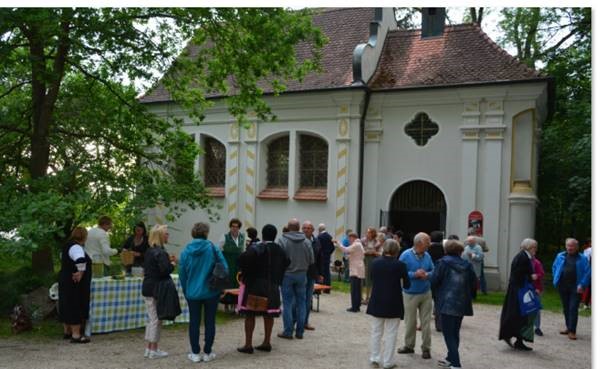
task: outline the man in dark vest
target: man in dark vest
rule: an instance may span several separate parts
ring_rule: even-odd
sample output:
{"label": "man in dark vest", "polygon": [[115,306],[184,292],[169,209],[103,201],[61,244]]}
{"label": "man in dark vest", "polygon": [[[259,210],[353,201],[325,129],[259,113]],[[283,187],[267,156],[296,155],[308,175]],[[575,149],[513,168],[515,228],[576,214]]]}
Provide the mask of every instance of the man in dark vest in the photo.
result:
{"label": "man in dark vest", "polygon": [[[323,223],[318,225],[318,239],[321,246],[320,248],[321,256],[321,264],[320,273],[323,278],[323,284],[326,285],[331,286],[331,274],[330,270],[331,256],[335,249],[334,245],[332,241],[332,236],[326,231],[326,227]],[[328,290],[324,293],[328,293],[331,291]]]}
{"label": "man in dark vest", "polygon": [[238,283],[236,277],[238,271],[237,260],[240,255],[245,249],[245,235],[240,232],[242,223],[238,218],[232,218],[229,223],[229,232],[224,235],[223,239],[219,242],[219,246],[222,250],[226,261],[227,262],[230,276],[231,284],[230,288],[238,288]]}

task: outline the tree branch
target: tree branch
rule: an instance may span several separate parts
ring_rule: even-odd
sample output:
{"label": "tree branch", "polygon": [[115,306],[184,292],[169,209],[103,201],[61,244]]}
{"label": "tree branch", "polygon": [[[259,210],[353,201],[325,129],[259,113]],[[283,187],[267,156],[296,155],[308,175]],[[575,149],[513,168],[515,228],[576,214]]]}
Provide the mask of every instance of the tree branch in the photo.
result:
{"label": "tree branch", "polygon": [[8,89],[6,92],[0,95],[0,99],[1,99],[5,97],[11,93],[16,89],[27,84],[31,84],[31,80],[27,80],[17,84]]}
{"label": "tree branch", "polygon": [[113,88],[109,83],[109,82],[87,71],[80,65],[72,62],[67,62],[71,65],[77,69],[82,73],[88,77],[92,79],[97,81],[105,86],[110,92],[112,94],[118,98],[122,103],[130,108],[133,108],[133,105],[127,101],[117,92]]}

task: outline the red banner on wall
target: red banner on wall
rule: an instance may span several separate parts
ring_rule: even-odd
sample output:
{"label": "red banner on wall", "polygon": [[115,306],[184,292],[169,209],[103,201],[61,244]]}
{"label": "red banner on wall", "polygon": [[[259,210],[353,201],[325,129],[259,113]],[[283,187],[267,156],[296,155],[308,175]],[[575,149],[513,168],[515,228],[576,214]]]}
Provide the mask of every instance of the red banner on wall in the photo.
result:
{"label": "red banner on wall", "polygon": [[483,214],[479,211],[474,211],[470,212],[468,218],[468,232],[470,235],[471,231],[474,231],[475,235],[482,237],[483,235]]}

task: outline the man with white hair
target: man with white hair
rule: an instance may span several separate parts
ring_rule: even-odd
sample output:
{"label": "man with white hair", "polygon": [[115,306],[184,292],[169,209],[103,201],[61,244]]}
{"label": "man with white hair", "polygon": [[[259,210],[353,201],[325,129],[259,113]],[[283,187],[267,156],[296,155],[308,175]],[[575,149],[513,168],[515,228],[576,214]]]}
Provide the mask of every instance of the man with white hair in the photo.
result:
{"label": "man with white hair", "polygon": [[405,331],[404,346],[398,349],[398,353],[403,354],[410,354],[414,352],[416,337],[416,329],[417,315],[419,312],[422,335],[422,344],[421,346],[423,359],[430,359],[431,339],[431,330],[430,323],[432,312],[432,297],[430,280],[434,267],[431,257],[427,251],[430,244],[430,238],[428,234],[421,232],[414,237],[414,246],[401,254],[399,260],[406,265],[408,276],[411,282],[411,287],[403,289],[403,293],[405,317]]}
{"label": "man with white hair", "polygon": [[[331,260],[331,256],[335,249],[332,239],[332,236],[327,232],[325,224],[321,223],[318,226],[318,239],[321,246],[320,248],[321,256],[321,264],[320,273],[323,278],[323,284],[326,285],[331,286],[331,273],[330,268]],[[329,290],[324,292],[329,293]]]}
{"label": "man with white hair", "polygon": [[579,251],[578,241],[573,238],[567,238],[565,244],[566,250],[558,254],[555,259],[552,266],[553,284],[558,289],[562,304],[564,313],[566,328],[559,333],[567,335],[570,340],[577,340],[576,331],[580,295],[590,284],[591,272],[591,268],[587,258]]}

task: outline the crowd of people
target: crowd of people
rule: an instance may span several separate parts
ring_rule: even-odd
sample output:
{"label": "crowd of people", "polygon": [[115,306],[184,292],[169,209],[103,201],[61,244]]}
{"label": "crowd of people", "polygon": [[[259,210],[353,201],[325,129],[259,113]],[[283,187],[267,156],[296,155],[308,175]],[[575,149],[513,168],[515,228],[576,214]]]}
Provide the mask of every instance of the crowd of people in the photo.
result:
{"label": "crowd of people", "polygon": [[[256,229],[249,227],[244,235],[239,219],[230,219],[228,231],[215,246],[208,238],[210,228],[207,223],[196,223],[191,230],[192,239],[177,257],[169,255],[164,248],[169,238],[167,225],[155,225],[148,234],[144,223],[138,223],[122,248],[134,252],[133,265],[144,267],[142,290],[148,317],[146,328],[144,357],[152,359],[166,357],[167,353],[159,349],[161,322],[158,312],[165,302],[157,298],[159,285],[168,279],[177,266],[180,283],[189,308],[189,358],[192,362],[211,361],[217,357],[212,350],[216,333],[215,318],[223,288],[238,288],[236,311],[244,316],[244,345],[236,349],[243,354],[253,354],[255,350],[270,352],[274,319],[282,316],[283,328],[276,336],[288,340],[303,339],[306,330],[315,330],[310,321],[314,283],[331,284],[332,255],[336,249],[342,250],[345,278],[350,284],[350,313],[359,313],[363,304],[367,305],[366,313],[371,316],[369,361],[373,367],[394,368],[394,353],[411,354],[415,352],[417,331],[421,332],[420,350],[423,359],[431,359],[431,318],[435,319],[435,329],[442,333],[448,354],[437,363],[442,368],[460,368],[460,331],[463,317],[473,315],[472,302],[479,290],[485,293],[484,256],[489,250],[484,239],[471,230],[463,244],[455,234],[444,238],[443,232],[417,233],[410,243],[404,241],[402,233],[385,228],[368,228],[364,237],[349,229],[341,240],[332,239],[325,224],[318,224],[318,233],[310,221],[289,220],[279,237],[277,227],[268,223],[262,228],[260,240]],[[89,311],[92,260],[101,260],[107,267],[116,251],[109,246],[108,232],[112,226],[111,218],[101,216],[97,226],[88,231],[82,227],[76,227],[63,251],[59,285],[59,313],[64,326],[64,338],[73,343],[87,343],[91,340],[82,333]],[[528,238],[521,243],[519,252],[512,261],[509,281],[501,315],[499,338],[516,350],[529,351],[535,335],[541,336],[539,296],[544,292],[544,268],[536,256],[538,242]],[[590,286],[590,252],[580,252],[578,241],[569,237],[565,242],[565,250],[557,255],[552,266],[553,283],[561,298],[566,327],[560,333],[575,341],[580,298]],[[255,346],[252,341],[257,316],[262,316],[265,335],[262,342]],[[217,273],[217,264],[225,273],[225,286],[218,288],[211,281]],[[397,333],[401,320],[405,320],[403,344],[397,349]],[[200,326],[203,311],[204,345],[200,347]]]}

